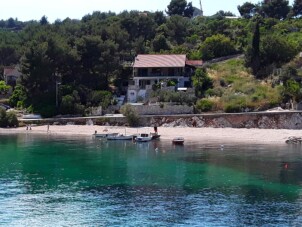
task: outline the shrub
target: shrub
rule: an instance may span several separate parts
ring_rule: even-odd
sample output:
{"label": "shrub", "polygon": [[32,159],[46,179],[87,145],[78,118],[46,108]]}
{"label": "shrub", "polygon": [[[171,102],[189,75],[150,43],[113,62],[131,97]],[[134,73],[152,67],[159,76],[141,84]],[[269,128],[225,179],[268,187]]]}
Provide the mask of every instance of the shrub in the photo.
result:
{"label": "shrub", "polygon": [[135,109],[130,105],[128,104],[123,106],[122,105],[121,112],[125,117],[126,117],[127,121],[129,124],[129,125],[134,127],[139,125],[139,116]]}
{"label": "shrub", "polygon": [[242,106],[237,103],[230,103],[226,105],[224,110],[226,111],[224,112],[231,113],[236,113],[241,112]]}
{"label": "shrub", "polygon": [[6,127],[7,125],[6,111],[4,109],[0,108],[0,127]]}
{"label": "shrub", "polygon": [[223,93],[222,89],[220,88],[216,88],[212,89],[208,89],[205,93],[205,95],[206,97],[213,96],[221,97]]}
{"label": "shrub", "polygon": [[3,94],[7,94],[9,90],[11,87],[10,86],[5,84],[5,81],[0,81],[0,93]]}
{"label": "shrub", "polygon": [[18,127],[19,125],[19,123],[15,112],[11,111],[9,112],[7,112],[6,116],[7,122],[7,126],[12,127]]}
{"label": "shrub", "polygon": [[106,108],[110,105],[112,98],[112,94],[108,91],[92,91],[89,96],[89,100],[92,106],[103,106],[101,107]]}
{"label": "shrub", "polygon": [[212,109],[214,105],[214,104],[211,100],[207,99],[203,99],[199,100],[196,104],[196,109],[200,110],[198,111],[202,111],[206,112],[212,110]]}
{"label": "shrub", "polygon": [[0,108],[0,127],[18,127],[19,125],[17,117],[15,113],[16,112],[6,112],[4,109]]}

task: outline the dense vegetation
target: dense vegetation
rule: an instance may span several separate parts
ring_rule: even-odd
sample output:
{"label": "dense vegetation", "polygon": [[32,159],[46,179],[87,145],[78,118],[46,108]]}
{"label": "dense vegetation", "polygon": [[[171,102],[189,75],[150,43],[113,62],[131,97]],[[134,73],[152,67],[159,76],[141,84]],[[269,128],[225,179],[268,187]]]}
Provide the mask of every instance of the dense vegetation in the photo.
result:
{"label": "dense vegetation", "polygon": [[[131,68],[127,67],[127,62],[132,61],[137,54],[150,53],[164,53],[187,54],[189,59],[199,59],[208,60],[219,57],[240,53],[245,54],[245,60],[228,63],[236,65],[223,72],[219,70],[220,65],[215,65],[202,72],[198,72],[193,80],[197,89],[196,94],[199,99],[208,99],[207,101],[199,100],[196,105],[201,110],[210,110],[241,111],[238,105],[252,110],[268,108],[291,99],[300,100],[300,72],[296,70],[297,62],[287,65],[298,53],[302,46],[302,21],[299,17],[302,13],[302,4],[300,0],[296,0],[293,7],[288,6],[288,1],[280,0],[264,1],[256,5],[246,3],[238,7],[239,11],[243,18],[237,19],[225,18],[233,13],[220,11],[211,17],[193,17],[194,6],[184,0],[172,0],[168,6],[166,13],[171,16],[167,18],[163,12],[149,12],[125,11],[119,14],[98,12],[84,16],[81,20],[74,20],[67,18],[62,21],[58,20],[50,24],[45,16],[39,21],[21,22],[11,18],[6,21],[0,21],[0,67],[19,64],[23,75],[19,85],[14,88],[14,92],[10,99],[10,104],[22,108],[27,108],[34,112],[38,112],[45,116],[51,116],[59,113],[66,114],[78,114],[83,115],[91,107],[100,105],[105,108],[112,103],[112,94],[125,92],[123,87],[131,75]],[[272,84],[262,85],[261,81],[265,81],[276,69],[283,67],[282,74],[279,79],[285,85],[281,88]],[[214,69],[222,73],[212,81],[211,74]],[[57,87],[59,91],[59,103],[56,107],[56,91]],[[237,81],[236,77],[242,73],[246,76]],[[235,91],[235,96],[229,95],[231,90]],[[254,78],[262,80],[257,82]]]}
{"label": "dense vegetation", "polygon": [[0,108],[0,127],[18,127],[19,125],[19,123],[17,117],[15,113],[11,111],[10,112],[6,112],[3,108]]}

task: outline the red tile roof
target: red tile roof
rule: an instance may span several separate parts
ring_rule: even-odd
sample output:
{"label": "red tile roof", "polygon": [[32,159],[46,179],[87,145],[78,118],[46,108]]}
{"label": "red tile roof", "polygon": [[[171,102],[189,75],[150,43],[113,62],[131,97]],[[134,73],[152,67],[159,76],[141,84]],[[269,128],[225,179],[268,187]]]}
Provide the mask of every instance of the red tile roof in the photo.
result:
{"label": "red tile roof", "polygon": [[199,67],[203,65],[203,61],[201,60],[187,60],[186,63],[186,65],[197,67]]}
{"label": "red tile roof", "polygon": [[134,67],[135,68],[173,68],[177,67],[182,68],[180,67],[185,67],[186,61],[186,55],[161,55],[157,54],[159,55],[139,55],[135,58]]}
{"label": "red tile roof", "polygon": [[19,70],[15,67],[5,67],[4,69],[4,73],[5,77],[7,75],[20,75],[20,74]]}

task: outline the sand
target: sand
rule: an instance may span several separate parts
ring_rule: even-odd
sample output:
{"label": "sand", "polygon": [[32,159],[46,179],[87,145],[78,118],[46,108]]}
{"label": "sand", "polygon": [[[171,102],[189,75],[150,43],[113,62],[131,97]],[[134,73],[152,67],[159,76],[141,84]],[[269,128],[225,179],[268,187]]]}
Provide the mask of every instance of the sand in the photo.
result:
{"label": "sand", "polygon": [[[211,142],[230,143],[246,143],[269,144],[285,144],[286,139],[291,136],[302,137],[302,130],[271,129],[245,129],[223,128],[187,128],[176,127],[172,128],[166,127],[158,127],[158,132],[161,136],[161,140],[171,140],[175,137],[181,136],[185,138],[185,141],[211,143]],[[26,130],[26,127],[22,127],[13,129],[0,129],[0,134],[8,134],[25,133],[60,136],[87,136],[91,137],[94,132],[103,133],[112,133],[133,134],[154,132],[153,127],[132,128],[105,126],[100,126],[88,125],[84,126],[78,125],[69,125],[61,126],[49,125],[49,130],[47,133],[47,125],[42,126],[32,126],[30,130]]]}

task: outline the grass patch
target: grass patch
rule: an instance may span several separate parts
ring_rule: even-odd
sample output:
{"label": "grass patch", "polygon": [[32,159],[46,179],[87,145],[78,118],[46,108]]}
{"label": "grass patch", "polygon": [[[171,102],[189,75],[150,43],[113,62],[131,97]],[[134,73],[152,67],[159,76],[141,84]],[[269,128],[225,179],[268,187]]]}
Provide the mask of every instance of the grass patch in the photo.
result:
{"label": "grass patch", "polygon": [[217,63],[211,66],[209,70],[209,75],[214,82],[214,88],[207,93],[208,96],[215,96],[216,98],[214,108],[216,107],[227,112],[236,112],[262,110],[278,106],[282,99],[282,87],[272,87],[272,84],[259,81],[252,76],[244,66],[244,59],[233,59],[222,63]]}

